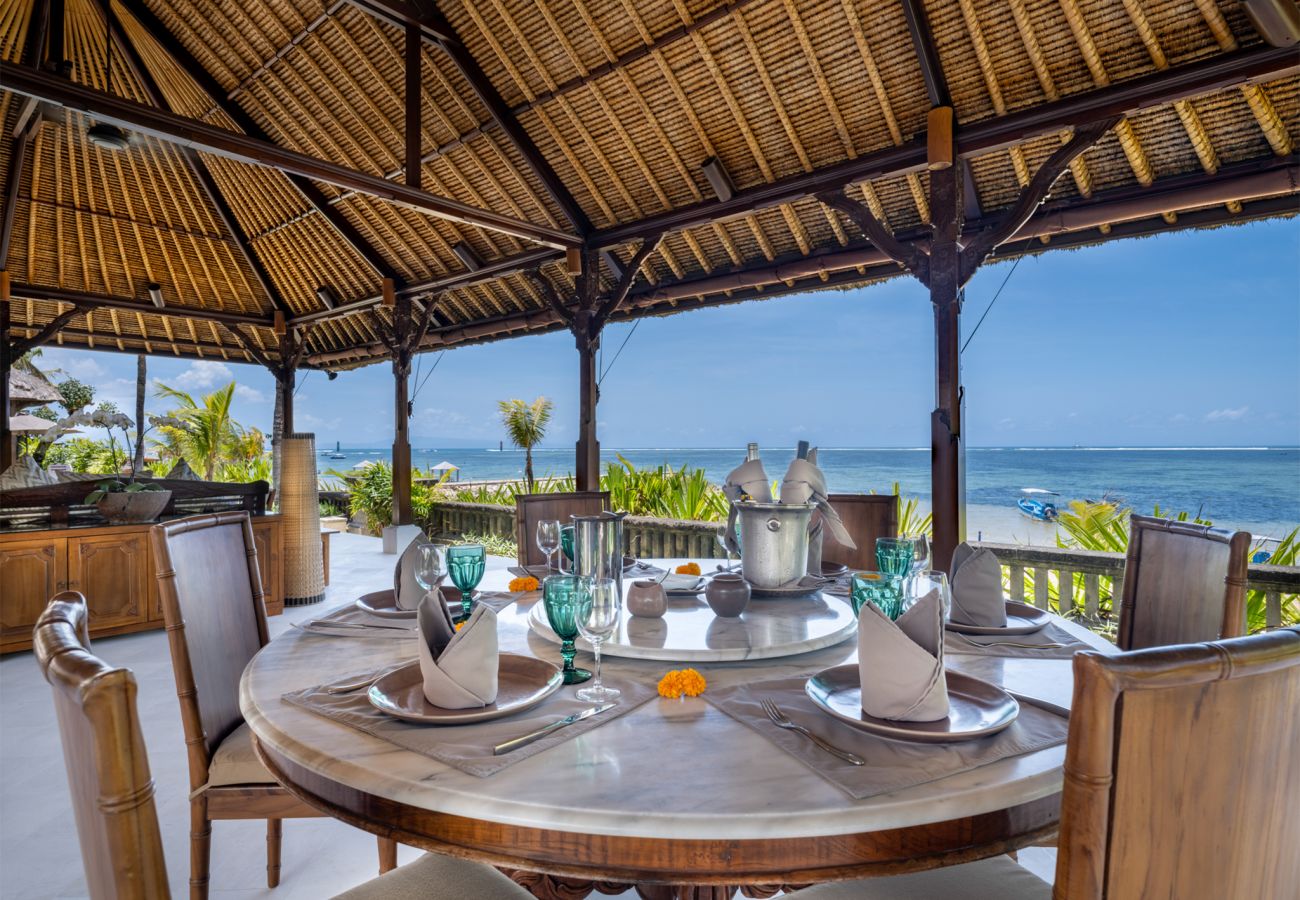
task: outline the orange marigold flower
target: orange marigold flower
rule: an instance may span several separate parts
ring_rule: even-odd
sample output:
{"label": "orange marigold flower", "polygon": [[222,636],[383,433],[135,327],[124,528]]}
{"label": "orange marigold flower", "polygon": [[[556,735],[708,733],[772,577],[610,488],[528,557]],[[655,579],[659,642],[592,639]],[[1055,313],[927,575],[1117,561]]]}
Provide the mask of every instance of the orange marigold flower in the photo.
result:
{"label": "orange marigold flower", "polygon": [[539,583],[538,579],[532,576],[523,576],[514,578],[509,582],[508,589],[509,592],[529,592],[539,590]]}
{"label": "orange marigold flower", "polygon": [[677,670],[669,670],[658,683],[658,695],[668,698],[677,699],[684,696],[698,697],[706,690],[706,680],[698,671],[692,668]]}
{"label": "orange marigold flower", "polygon": [[463,620],[455,624],[454,629],[455,631],[459,631],[466,625],[468,620]]}
{"label": "orange marigold flower", "polygon": [[689,575],[697,576],[701,575],[701,569],[698,563],[690,562],[679,566],[675,569],[676,574]]}

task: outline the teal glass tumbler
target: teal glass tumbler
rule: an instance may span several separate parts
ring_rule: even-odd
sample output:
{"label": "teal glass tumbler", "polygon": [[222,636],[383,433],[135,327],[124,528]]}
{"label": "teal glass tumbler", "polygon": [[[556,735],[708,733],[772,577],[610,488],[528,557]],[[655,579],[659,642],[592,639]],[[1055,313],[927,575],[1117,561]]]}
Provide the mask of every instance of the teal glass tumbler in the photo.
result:
{"label": "teal glass tumbler", "polygon": [[851,604],[856,617],[864,606],[868,601],[874,605],[892,621],[897,620],[903,611],[903,586],[901,577],[877,572],[858,572],[853,575],[851,581]]}
{"label": "teal glass tumbler", "polygon": [[550,627],[561,640],[561,653],[563,661],[562,675],[564,684],[576,684],[585,682],[592,677],[591,671],[574,667],[574,658],[576,653],[575,640],[578,633],[577,612],[587,590],[587,580],[571,575],[551,575],[543,580],[543,604]]}
{"label": "teal glass tumbler", "polygon": [[878,538],[876,542],[876,558],[879,572],[883,574],[901,576],[911,573],[916,548],[912,538]]}
{"label": "teal glass tumbler", "polygon": [[461,619],[468,619],[473,609],[473,592],[484,576],[486,563],[486,553],[484,545],[474,544],[449,546],[445,553],[445,563],[447,571],[453,583],[462,592]]}

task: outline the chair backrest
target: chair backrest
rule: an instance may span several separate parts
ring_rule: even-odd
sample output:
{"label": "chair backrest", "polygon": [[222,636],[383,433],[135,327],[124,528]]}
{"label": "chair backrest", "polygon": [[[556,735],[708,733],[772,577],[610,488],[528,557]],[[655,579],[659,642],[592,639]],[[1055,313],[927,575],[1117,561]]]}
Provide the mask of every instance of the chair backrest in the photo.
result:
{"label": "chair backrest", "polygon": [[269,639],[255,543],[248,514],[241,512],[183,518],[153,526],[150,536],[185,733],[192,790],[206,784],[210,760],[217,745],[243,721],[238,699],[240,677],[249,660]]}
{"label": "chair backrest", "polygon": [[1132,515],[1119,619],[1118,646],[1126,650],[1221,639],[1245,634],[1245,594],[1250,536],[1246,531],[1234,533],[1197,524]]}
{"label": "chair backrest", "polygon": [[94,900],[169,896],[166,868],[154,798],[154,787],[136,710],[136,681],[129,669],[111,667],[89,651],[86,601],[81,594],[69,591],[56,595],[41,614],[34,629],[34,651],[46,679],[52,687],[88,890]]}
{"label": "chair backrest", "polygon": [[596,515],[609,509],[610,496],[608,491],[582,491],[565,493],[521,494],[516,497],[516,539],[518,546],[518,561],[520,565],[528,566],[546,563],[546,556],[536,545],[536,527],[538,522],[550,519],[558,520],[563,525],[569,524],[570,515]]}
{"label": "chair backrest", "polygon": [[852,569],[876,570],[875,542],[879,537],[896,537],[898,533],[898,496],[891,494],[835,494],[829,496],[829,501],[856,544],[856,549],[852,549],[836,541],[823,529],[822,561],[844,564]]}
{"label": "chair backrest", "polygon": [[1060,900],[1122,900],[1157,897],[1184,900],[1300,897],[1300,765],[1295,760],[1300,741],[1300,627],[1216,642],[1141,650],[1109,657],[1090,652],[1077,654],[1054,896]]}

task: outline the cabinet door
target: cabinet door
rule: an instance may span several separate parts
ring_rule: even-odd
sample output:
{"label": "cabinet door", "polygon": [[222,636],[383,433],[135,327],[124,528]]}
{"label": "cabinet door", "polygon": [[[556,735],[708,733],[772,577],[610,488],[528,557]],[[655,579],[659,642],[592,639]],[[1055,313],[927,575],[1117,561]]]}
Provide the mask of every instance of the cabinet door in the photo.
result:
{"label": "cabinet door", "polygon": [[145,622],[149,617],[152,605],[149,584],[148,548],[147,533],[130,533],[68,539],[68,586],[86,596],[89,613],[89,625],[92,633],[98,630]]}
{"label": "cabinet door", "polygon": [[266,610],[269,615],[279,614],[283,609],[282,578],[280,567],[279,528],[278,523],[268,522],[255,522],[253,526],[254,541],[257,552],[259,568]]}
{"label": "cabinet door", "polygon": [[66,572],[66,539],[59,538],[9,541],[0,544],[0,632],[0,638],[6,643],[13,641],[30,641],[34,624],[50,598],[65,588]]}

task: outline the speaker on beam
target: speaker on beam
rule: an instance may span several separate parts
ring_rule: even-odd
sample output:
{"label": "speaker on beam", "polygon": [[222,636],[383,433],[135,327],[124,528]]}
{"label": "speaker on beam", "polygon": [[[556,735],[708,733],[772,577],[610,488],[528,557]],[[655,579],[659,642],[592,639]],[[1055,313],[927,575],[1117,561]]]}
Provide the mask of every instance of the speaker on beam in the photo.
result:
{"label": "speaker on beam", "polygon": [[1290,47],[1300,43],[1300,9],[1294,0],[1243,0],[1242,5],[1250,21],[1265,41],[1275,47]]}

